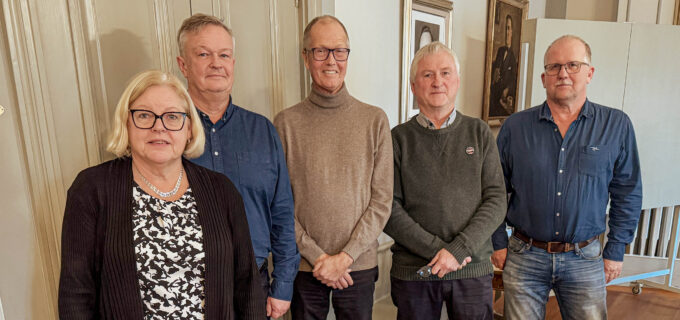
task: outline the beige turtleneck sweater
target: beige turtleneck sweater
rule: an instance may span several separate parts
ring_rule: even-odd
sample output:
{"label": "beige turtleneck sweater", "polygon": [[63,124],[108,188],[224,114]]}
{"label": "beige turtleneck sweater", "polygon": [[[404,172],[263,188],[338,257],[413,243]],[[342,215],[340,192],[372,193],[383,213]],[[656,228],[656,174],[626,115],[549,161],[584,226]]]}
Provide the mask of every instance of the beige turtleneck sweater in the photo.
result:
{"label": "beige turtleneck sweater", "polygon": [[295,227],[297,244],[302,257],[300,265],[300,271],[311,271],[315,260],[324,253],[334,255],[344,251],[354,259],[354,263],[349,267],[354,271],[370,269],[377,265],[377,239],[389,218],[391,210],[393,181],[393,156],[391,135],[388,120],[384,112],[379,108],[365,104],[352,97],[344,86],[336,95],[325,95],[313,89],[307,99],[279,113],[274,122],[280,136],[286,157],[295,203]]}

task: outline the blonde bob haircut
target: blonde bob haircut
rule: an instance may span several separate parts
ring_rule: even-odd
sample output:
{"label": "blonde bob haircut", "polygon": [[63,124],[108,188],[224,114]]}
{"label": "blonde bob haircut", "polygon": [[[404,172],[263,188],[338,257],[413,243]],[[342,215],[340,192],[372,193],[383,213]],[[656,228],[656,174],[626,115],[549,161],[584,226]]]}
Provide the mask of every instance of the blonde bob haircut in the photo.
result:
{"label": "blonde bob haircut", "polygon": [[448,47],[442,43],[438,41],[434,41],[419,49],[416,53],[413,59],[410,69],[410,83],[414,83],[418,69],[418,65],[420,61],[427,55],[434,54],[441,51],[448,53],[453,59],[456,67],[457,74],[460,78],[460,67],[458,58],[455,52]]}
{"label": "blonde bob haircut", "polygon": [[196,158],[204,152],[205,136],[202,124],[197,112],[188,93],[179,79],[172,74],[157,70],[148,70],[138,74],[131,79],[119,100],[114,115],[114,121],[111,135],[107,145],[107,150],[119,157],[130,156],[129,136],[127,126],[130,107],[134,102],[138,98],[149,88],[153,86],[166,86],[172,88],[184,103],[184,109],[191,127],[191,137],[187,143],[183,154],[187,158]]}

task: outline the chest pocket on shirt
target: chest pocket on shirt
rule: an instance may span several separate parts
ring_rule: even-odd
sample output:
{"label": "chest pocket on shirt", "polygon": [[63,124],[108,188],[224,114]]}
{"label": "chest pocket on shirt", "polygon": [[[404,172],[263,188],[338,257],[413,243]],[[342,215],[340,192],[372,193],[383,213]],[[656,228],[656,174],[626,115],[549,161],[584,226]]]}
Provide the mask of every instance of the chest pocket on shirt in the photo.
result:
{"label": "chest pocket on shirt", "polygon": [[609,150],[607,146],[599,145],[583,146],[579,154],[579,173],[595,177],[602,176],[609,168]]}
{"label": "chest pocket on shirt", "polygon": [[239,183],[242,191],[266,191],[266,193],[273,191],[276,181],[276,168],[272,160],[270,155],[261,154],[253,152],[237,152],[236,154],[238,163],[239,179]]}

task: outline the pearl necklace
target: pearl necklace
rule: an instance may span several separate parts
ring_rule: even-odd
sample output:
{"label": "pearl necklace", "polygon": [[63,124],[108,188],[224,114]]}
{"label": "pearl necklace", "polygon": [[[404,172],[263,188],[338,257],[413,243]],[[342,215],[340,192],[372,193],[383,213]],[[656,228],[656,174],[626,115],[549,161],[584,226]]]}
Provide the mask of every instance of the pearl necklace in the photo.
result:
{"label": "pearl necklace", "polygon": [[180,171],[180,173],[177,181],[175,186],[172,190],[168,192],[164,192],[160,191],[157,187],[151,184],[143,175],[139,169],[135,166],[142,179],[151,190],[161,197],[166,198],[170,197],[174,195],[178,192],[184,172],[183,167]]}

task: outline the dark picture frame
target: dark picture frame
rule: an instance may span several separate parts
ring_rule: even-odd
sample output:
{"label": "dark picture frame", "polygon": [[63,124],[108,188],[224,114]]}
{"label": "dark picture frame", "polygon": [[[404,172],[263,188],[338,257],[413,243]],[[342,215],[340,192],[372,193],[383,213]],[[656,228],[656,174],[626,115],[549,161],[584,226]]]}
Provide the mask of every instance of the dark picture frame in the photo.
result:
{"label": "dark picture frame", "polygon": [[483,99],[483,119],[491,124],[500,124],[506,118],[518,110],[519,87],[521,48],[521,32],[523,23],[526,19],[528,10],[528,0],[489,0],[487,37]]}

